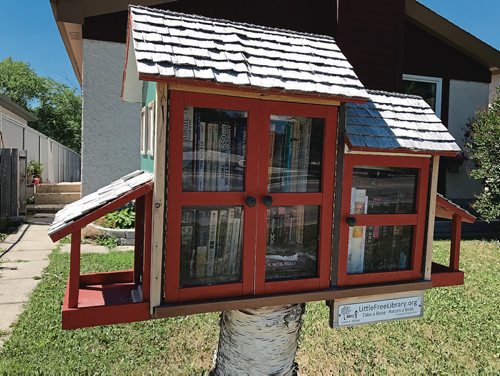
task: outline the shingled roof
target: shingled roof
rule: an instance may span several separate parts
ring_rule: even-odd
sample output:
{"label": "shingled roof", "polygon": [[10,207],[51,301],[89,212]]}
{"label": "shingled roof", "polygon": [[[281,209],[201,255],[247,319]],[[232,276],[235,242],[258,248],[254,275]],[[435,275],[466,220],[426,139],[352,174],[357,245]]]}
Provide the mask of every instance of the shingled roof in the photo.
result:
{"label": "shingled roof", "polygon": [[74,202],[67,205],[56,214],[55,218],[48,231],[49,236],[67,227],[85,215],[100,208],[109,203],[121,197],[126,195],[144,185],[153,181],[153,174],[139,170],[137,170],[121,178]]}
{"label": "shingled roof", "polygon": [[332,37],[266,27],[136,6],[129,6],[130,13],[127,58],[123,96],[125,100],[138,100],[137,85],[129,82],[138,79],[138,74],[160,77],[203,80],[224,84],[244,85],[260,89],[276,89],[292,92],[359,99],[366,99],[366,92],[354,72],[353,68],[341,51]]}
{"label": "shingled roof", "polygon": [[414,151],[436,153],[454,153],[461,150],[454,138],[429,106],[421,97],[381,91],[368,90],[369,101],[362,104],[349,103],[347,107],[346,130],[349,145],[354,149],[379,149],[386,150],[401,149]]}

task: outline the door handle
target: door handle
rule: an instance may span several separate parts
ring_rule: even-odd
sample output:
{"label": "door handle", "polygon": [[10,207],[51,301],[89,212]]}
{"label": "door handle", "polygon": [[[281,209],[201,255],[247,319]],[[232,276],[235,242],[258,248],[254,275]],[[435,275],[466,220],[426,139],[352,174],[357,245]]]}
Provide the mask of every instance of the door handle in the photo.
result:
{"label": "door handle", "polygon": [[262,201],[264,205],[268,208],[270,208],[272,206],[273,200],[272,196],[266,195],[262,197]]}
{"label": "door handle", "polygon": [[346,218],[346,223],[351,227],[356,226],[357,221],[355,217],[350,216]]}
{"label": "door handle", "polygon": [[257,201],[254,196],[247,196],[245,199],[245,205],[249,207],[254,207],[256,205]]}

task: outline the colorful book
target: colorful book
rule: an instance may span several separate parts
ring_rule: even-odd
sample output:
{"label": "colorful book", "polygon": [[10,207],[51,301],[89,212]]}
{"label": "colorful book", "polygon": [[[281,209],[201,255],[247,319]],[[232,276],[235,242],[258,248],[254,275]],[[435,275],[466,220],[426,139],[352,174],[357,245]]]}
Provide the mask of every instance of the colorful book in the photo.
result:
{"label": "colorful book", "polygon": [[195,176],[197,183],[197,191],[204,191],[205,185],[205,165],[206,143],[206,135],[205,137],[206,129],[206,123],[200,121],[197,130],[197,134],[196,155],[197,161],[196,176]]}
{"label": "colorful book", "polygon": [[197,223],[198,223],[196,255],[196,278],[202,278],[206,277],[207,265],[207,258],[209,239],[210,217],[210,211],[204,210],[199,210],[197,213]]}
{"label": "colorful book", "polygon": [[215,258],[217,242],[217,237],[218,215],[218,210],[211,210],[210,214],[209,237],[207,261],[207,266],[206,273],[207,277],[212,277],[215,273]]}
{"label": "colorful book", "polygon": [[231,129],[230,125],[226,124],[221,124],[219,127],[218,148],[217,157],[217,191],[230,191],[231,189]]}
{"label": "colorful book", "polygon": [[193,154],[194,128],[193,119],[194,111],[193,107],[186,107],[184,111],[183,139],[183,179],[182,177],[184,191],[193,191],[193,165],[194,161]]}

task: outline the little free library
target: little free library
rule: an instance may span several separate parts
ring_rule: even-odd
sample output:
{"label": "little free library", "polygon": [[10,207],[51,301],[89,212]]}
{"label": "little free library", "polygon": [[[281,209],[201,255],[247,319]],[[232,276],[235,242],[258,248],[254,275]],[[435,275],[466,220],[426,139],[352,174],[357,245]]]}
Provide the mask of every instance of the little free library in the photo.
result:
{"label": "little free library", "polygon": [[[428,104],[420,97],[364,89],[354,70],[331,37],[295,32],[134,6],[129,7],[127,49],[122,88],[122,100],[143,103],[141,131],[141,152],[150,164],[63,208],[48,231],[54,241],[71,234],[70,274],[62,312],[63,327],[67,329],[193,314],[324,300],[332,307],[332,325],[353,324],[365,310],[390,319],[421,316],[424,289],[463,284],[463,273],[459,269],[461,221],[473,222],[474,217],[436,193],[439,156],[455,156],[461,149]],[[80,271],[81,229],[93,221],[135,199],[136,212],[134,269],[81,275]],[[432,263],[434,221],[436,216],[454,221],[449,266]],[[388,306],[384,315],[374,312]]]}

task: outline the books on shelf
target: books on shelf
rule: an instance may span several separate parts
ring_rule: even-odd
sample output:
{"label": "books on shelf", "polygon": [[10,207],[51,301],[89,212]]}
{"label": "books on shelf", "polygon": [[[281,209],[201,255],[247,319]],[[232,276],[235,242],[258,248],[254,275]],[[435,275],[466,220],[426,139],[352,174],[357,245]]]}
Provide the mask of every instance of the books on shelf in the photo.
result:
{"label": "books on shelf", "polygon": [[290,117],[280,118],[271,118],[269,142],[269,192],[307,192],[309,173],[311,139],[311,131],[312,119],[308,118],[302,121]]}
{"label": "books on shelf", "polygon": [[210,118],[199,108],[187,107],[184,112],[183,147],[183,191],[243,191],[246,144],[246,118],[238,118],[228,119],[221,117],[215,120],[213,113],[209,113]]}
{"label": "books on shelf", "polygon": [[[347,270],[348,274],[362,273],[364,270],[365,242],[366,226],[355,226],[353,227],[349,227],[348,261]],[[353,214],[366,214],[368,205],[368,197],[366,193],[366,189],[357,189],[353,187],[351,191],[351,205],[350,212]]]}
{"label": "books on shelf", "polygon": [[223,207],[225,208],[195,209],[183,209],[181,228],[181,285],[190,286],[238,281],[240,277],[242,240],[242,207]]}

